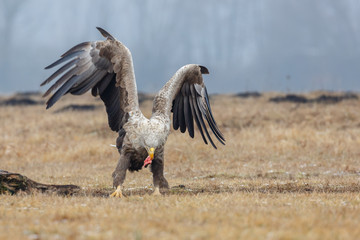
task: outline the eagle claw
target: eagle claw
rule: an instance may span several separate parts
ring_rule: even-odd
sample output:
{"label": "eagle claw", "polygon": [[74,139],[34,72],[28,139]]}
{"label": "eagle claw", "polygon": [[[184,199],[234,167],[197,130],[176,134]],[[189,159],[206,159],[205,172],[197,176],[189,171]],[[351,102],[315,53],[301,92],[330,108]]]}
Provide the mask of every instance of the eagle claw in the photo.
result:
{"label": "eagle claw", "polygon": [[158,187],[155,187],[155,189],[153,193],[151,194],[154,196],[162,196],[162,194],[160,192]]}
{"label": "eagle claw", "polygon": [[110,195],[110,197],[123,198],[124,197],[122,193],[121,188],[119,185],[116,190]]}

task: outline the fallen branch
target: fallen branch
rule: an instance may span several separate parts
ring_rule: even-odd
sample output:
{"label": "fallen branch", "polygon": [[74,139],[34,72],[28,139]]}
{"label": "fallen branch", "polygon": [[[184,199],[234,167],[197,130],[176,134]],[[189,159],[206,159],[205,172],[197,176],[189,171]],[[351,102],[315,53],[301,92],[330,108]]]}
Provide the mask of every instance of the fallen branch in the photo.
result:
{"label": "fallen branch", "polygon": [[0,169],[0,194],[15,194],[19,192],[31,193],[35,192],[50,193],[56,193],[62,195],[71,195],[78,192],[80,189],[80,187],[75,185],[52,185],[39,183],[32,180],[20,174],[16,173],[11,173]]}

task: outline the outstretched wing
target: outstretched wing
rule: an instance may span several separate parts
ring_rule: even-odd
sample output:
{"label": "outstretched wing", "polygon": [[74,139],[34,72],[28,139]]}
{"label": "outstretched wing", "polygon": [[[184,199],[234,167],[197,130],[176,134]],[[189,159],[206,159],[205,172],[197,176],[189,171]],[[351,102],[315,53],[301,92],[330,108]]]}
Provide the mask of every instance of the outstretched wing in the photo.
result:
{"label": "outstretched wing", "polygon": [[209,133],[208,128],[210,128],[212,132],[219,142],[225,145],[225,139],[223,135],[220,131],[213,116],[210,105],[208,94],[201,74],[209,74],[208,69],[202,66],[191,64],[179,69],[160,91],[156,96],[154,101],[153,114],[162,114],[169,118],[170,118],[170,109],[173,114],[173,128],[176,130],[180,128],[180,130],[183,134],[187,129],[190,137],[194,138],[194,120],[205,143],[210,142],[215,149],[216,147]]}
{"label": "outstretched wing", "polygon": [[58,80],[43,94],[44,98],[54,92],[46,103],[48,109],[52,106],[64,95],[68,93],[76,95],[80,95],[92,89],[92,95],[95,96],[99,95],[105,104],[110,128],[114,131],[119,131],[124,123],[126,122],[130,111],[139,111],[138,100],[135,78],[131,53],[126,47],[107,32],[101,28],[97,28],[107,40],[101,41],[87,42],[81,43],[75,46],[62,55],[60,59],[45,68],[48,69],[63,64],[63,65],[40,85],[42,86],[56,79]]}

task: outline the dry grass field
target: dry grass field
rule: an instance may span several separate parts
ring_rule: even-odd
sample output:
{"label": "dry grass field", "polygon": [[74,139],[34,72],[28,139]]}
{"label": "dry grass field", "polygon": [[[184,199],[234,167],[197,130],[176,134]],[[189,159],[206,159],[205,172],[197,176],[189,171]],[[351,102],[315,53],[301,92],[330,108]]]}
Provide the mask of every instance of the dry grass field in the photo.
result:
{"label": "dry grass field", "polygon": [[[88,95],[81,97],[67,96],[47,112],[44,105],[22,106],[0,106],[0,169],[23,174],[38,182],[56,184],[77,184],[83,189],[75,196],[62,196],[38,193],[32,194],[0,195],[0,239],[360,239],[360,99],[348,99],[335,104],[313,103],[279,103],[269,102],[269,98],[280,95],[276,93],[267,93],[257,98],[243,98],[226,95],[211,96],[214,115],[227,141],[227,145],[215,150],[203,143],[198,133],[193,140],[185,134],[174,132],[169,136],[165,154],[165,173],[172,188],[163,196],[151,196],[152,186],[152,176],[148,169],[128,174],[125,183],[125,199],[112,199],[107,196],[113,191],[111,175],[119,157],[117,150],[109,145],[115,144],[116,134],[109,130],[105,111],[101,102]],[[78,104],[93,104],[100,107],[92,111],[57,111],[74,102]],[[152,102],[148,100],[141,103],[145,114],[149,117]],[[304,95],[310,99],[319,96],[322,92],[315,92]],[[41,98],[34,96],[36,102]]]}

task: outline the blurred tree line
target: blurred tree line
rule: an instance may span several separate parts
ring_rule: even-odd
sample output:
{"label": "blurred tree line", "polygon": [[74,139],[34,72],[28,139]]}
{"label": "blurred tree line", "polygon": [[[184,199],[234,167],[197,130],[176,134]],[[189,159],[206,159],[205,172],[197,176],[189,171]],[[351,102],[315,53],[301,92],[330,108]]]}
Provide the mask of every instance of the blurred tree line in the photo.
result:
{"label": "blurred tree line", "polygon": [[208,86],[217,92],[236,92],[248,90],[269,91],[299,91],[319,89],[343,90],[360,89],[360,84],[356,77],[360,74],[358,64],[360,57],[360,2],[355,0],[338,1],[334,0],[284,0],[270,1],[262,0],[252,1],[240,0],[156,1],[135,0],[131,1],[101,0],[56,1],[36,0],[0,0],[0,92],[38,89],[38,84],[50,73],[42,70],[44,66],[53,61],[62,53],[75,44],[84,41],[101,39],[94,26],[100,26],[106,29],[132,50],[139,90],[152,92],[158,90],[172,75],[181,66],[188,63],[199,63],[208,67],[211,74]]}

